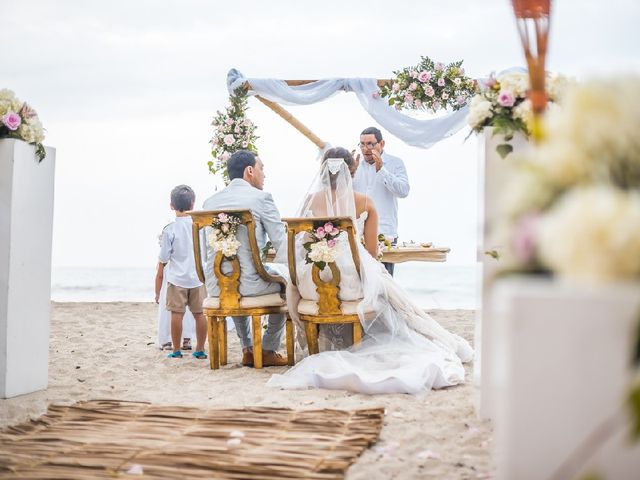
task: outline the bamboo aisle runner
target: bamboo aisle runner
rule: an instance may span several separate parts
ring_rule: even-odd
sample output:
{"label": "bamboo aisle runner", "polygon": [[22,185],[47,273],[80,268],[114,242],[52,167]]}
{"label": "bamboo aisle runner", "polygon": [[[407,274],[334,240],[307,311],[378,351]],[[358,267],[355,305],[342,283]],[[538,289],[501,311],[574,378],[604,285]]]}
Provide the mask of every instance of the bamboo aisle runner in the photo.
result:
{"label": "bamboo aisle runner", "polygon": [[293,410],[281,408],[211,409],[108,400],[94,400],[67,406],[50,406],[47,414],[35,420],[0,431],[0,478],[63,479],[82,480],[108,478],[181,478],[270,479],[275,478],[340,479],[362,451],[378,439],[383,420],[384,409],[342,410]]}

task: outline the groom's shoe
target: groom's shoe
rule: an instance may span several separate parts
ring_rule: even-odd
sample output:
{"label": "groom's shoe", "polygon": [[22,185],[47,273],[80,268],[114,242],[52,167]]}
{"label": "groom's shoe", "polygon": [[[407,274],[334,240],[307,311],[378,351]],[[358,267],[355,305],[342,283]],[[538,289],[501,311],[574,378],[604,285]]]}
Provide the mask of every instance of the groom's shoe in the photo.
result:
{"label": "groom's shoe", "polygon": [[253,355],[252,351],[247,349],[243,351],[242,364],[244,366],[252,367],[254,366],[254,362]]}
{"label": "groom's shoe", "polygon": [[288,363],[287,358],[275,351],[264,350],[263,353],[263,366],[286,366]]}

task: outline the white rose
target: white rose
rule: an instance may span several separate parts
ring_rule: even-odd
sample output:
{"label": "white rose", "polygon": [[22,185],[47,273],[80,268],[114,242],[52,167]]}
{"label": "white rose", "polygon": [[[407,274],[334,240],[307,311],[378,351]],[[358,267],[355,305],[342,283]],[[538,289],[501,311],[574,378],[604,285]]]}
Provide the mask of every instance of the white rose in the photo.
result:
{"label": "white rose", "polygon": [[497,77],[497,81],[498,81],[502,90],[509,90],[517,97],[525,97],[526,93],[529,88],[529,77],[527,72],[507,72]]}
{"label": "white rose", "polygon": [[538,249],[542,262],[552,270],[563,276],[597,281],[630,278],[640,275],[640,194],[633,191],[628,192],[605,186],[577,188],[564,196],[542,219],[538,235]]}
{"label": "white rose", "polygon": [[492,116],[492,104],[482,95],[476,95],[471,100],[469,114],[467,117],[467,123],[474,129],[480,128],[484,121]]}

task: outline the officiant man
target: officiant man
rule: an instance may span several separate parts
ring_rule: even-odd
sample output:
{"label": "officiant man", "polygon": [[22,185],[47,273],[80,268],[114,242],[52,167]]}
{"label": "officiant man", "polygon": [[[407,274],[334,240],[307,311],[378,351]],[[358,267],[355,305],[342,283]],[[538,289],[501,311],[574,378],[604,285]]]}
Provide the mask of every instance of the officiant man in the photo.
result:
{"label": "officiant man", "polygon": [[[410,188],[406,169],[402,160],[385,152],[384,148],[385,144],[380,130],[374,127],[367,127],[360,135],[359,147],[365,162],[360,161],[360,153],[356,158],[358,165],[353,182],[354,190],[363,193],[374,200],[379,218],[379,232],[385,235],[394,246],[397,242],[398,210],[398,198],[404,198],[408,196]],[[388,272],[393,276],[394,268],[394,263],[383,263]]]}

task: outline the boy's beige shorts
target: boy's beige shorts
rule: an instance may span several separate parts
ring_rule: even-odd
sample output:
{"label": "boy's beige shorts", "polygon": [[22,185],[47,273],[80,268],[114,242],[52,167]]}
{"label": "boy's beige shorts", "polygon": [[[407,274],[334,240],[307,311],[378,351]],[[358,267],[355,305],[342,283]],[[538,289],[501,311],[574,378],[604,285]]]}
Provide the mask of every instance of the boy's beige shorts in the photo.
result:
{"label": "boy's beige shorts", "polygon": [[206,291],[204,285],[192,288],[185,288],[176,286],[170,283],[167,284],[166,306],[167,310],[172,312],[185,313],[187,305],[192,314],[203,313],[203,303],[206,297]]}

